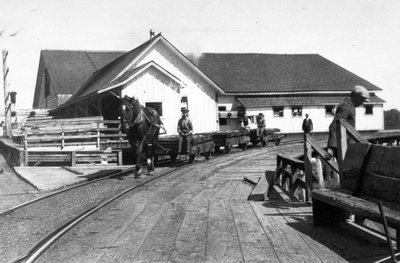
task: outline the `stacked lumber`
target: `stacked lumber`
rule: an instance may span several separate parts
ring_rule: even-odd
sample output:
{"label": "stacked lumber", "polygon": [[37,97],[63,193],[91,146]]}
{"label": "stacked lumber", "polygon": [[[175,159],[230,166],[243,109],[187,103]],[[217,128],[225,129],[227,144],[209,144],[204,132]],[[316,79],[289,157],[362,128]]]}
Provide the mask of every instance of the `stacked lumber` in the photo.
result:
{"label": "stacked lumber", "polygon": [[18,124],[13,131],[13,140],[23,146],[25,150],[31,149],[58,150],[71,150],[88,149],[103,150],[111,147],[118,148],[122,148],[129,143],[126,139],[126,135],[121,133],[118,120],[104,120],[102,116],[64,119],[55,119],[46,116],[46,117],[29,118],[24,122]]}

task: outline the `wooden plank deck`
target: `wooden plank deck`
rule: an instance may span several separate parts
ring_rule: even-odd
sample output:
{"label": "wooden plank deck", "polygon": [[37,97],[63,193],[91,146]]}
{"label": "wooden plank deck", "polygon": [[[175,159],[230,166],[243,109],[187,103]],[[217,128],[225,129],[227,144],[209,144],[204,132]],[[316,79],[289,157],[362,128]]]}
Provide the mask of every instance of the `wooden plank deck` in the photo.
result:
{"label": "wooden plank deck", "polygon": [[[387,255],[387,248],[375,245],[349,232],[339,228],[313,227],[312,222],[312,207],[308,204],[290,201],[274,189],[271,194],[270,200],[261,202],[248,201],[247,198],[254,186],[243,180],[244,176],[261,177],[266,170],[275,171],[277,147],[272,150],[267,147],[248,151],[248,157],[241,153],[226,157],[229,161],[216,158],[194,165],[178,174],[171,175],[154,184],[129,195],[124,199],[113,205],[112,209],[104,210],[93,219],[80,225],[54,246],[54,252],[44,257],[42,262],[219,262],[372,262]],[[296,148],[285,150],[294,156],[302,150],[302,144]],[[75,253],[68,252],[67,248],[75,249]]]}

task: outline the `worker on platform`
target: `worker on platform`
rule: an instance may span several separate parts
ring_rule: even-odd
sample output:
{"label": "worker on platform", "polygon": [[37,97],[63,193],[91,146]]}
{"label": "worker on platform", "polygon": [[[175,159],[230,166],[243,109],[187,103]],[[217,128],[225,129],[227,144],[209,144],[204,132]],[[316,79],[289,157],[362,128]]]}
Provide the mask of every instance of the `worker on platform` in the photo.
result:
{"label": "worker on platform", "polygon": [[355,108],[364,104],[364,102],[368,102],[370,97],[368,90],[364,86],[356,85],[352,90],[350,94],[350,98],[347,98],[337,107],[335,115],[333,120],[329,127],[328,148],[328,155],[324,157],[329,160],[333,157],[337,157],[337,138],[336,134],[337,120],[342,119],[346,120],[351,126],[355,127],[356,123],[355,124],[356,118],[356,113]]}
{"label": "worker on platform", "polygon": [[262,138],[264,136],[265,130],[265,122],[264,115],[263,113],[259,113],[259,115],[257,119],[257,137]]}
{"label": "worker on platform", "polygon": [[190,153],[191,144],[192,140],[193,128],[192,123],[188,116],[189,110],[185,108],[182,108],[181,111],[182,115],[178,122],[177,129],[179,135],[178,142],[178,160],[180,159],[182,152],[182,146],[184,141],[186,141],[186,148],[185,152],[186,156],[186,160],[187,160]]}
{"label": "worker on platform", "polygon": [[305,117],[307,117],[303,120],[302,129],[304,132],[304,133],[309,134],[313,129],[313,123],[311,119],[309,118],[309,114],[305,114]]}
{"label": "worker on platform", "polygon": [[250,132],[250,122],[246,112],[243,115],[242,119],[241,117],[241,125],[240,129],[244,130],[248,130],[246,131]]}

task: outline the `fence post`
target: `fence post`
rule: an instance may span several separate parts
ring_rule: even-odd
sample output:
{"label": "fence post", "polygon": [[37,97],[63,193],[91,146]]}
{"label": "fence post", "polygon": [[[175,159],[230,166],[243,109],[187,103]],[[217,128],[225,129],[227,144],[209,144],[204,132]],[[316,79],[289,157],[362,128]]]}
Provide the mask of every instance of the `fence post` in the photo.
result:
{"label": "fence post", "polygon": [[320,156],[317,156],[315,162],[317,175],[319,180],[319,184],[321,188],[325,188],[325,184],[323,174],[323,168],[321,158]]}
{"label": "fence post", "polygon": [[342,125],[342,121],[339,119],[337,122],[336,132],[337,134],[337,160],[339,168],[339,186],[343,180],[343,173],[342,162],[343,162],[348,145],[347,144],[348,141],[347,136],[347,129]]}
{"label": "fence post", "polygon": [[312,165],[311,161],[312,157],[312,148],[307,139],[309,135],[305,133],[304,134],[304,160],[305,178],[306,192],[305,201],[307,202],[311,201],[312,197],[311,198],[312,184],[312,177],[313,179],[312,170]]}

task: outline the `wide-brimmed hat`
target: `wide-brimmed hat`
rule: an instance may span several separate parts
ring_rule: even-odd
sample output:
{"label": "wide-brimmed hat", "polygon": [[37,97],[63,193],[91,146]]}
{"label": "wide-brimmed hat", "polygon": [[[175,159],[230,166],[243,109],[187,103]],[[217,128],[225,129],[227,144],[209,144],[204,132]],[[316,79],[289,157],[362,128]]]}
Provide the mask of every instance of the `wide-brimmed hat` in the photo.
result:
{"label": "wide-brimmed hat", "polygon": [[368,90],[364,87],[360,85],[357,85],[352,89],[351,94],[356,94],[362,97],[366,102],[370,101],[370,96]]}
{"label": "wide-brimmed hat", "polygon": [[189,111],[189,110],[185,108],[181,108],[181,112],[184,113],[188,113]]}

